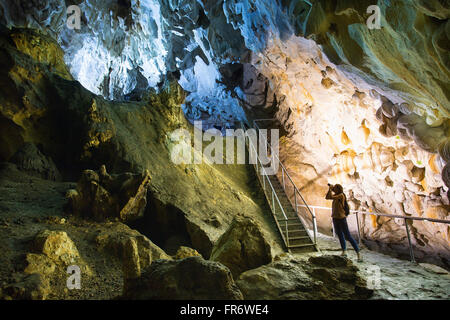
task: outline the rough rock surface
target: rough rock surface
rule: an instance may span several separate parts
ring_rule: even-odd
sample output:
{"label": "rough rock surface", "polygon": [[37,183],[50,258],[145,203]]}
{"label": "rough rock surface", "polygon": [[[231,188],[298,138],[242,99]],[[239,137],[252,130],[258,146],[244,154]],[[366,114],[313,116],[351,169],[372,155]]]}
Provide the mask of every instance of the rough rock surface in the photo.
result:
{"label": "rough rock surface", "polygon": [[153,262],[142,274],[141,277],[127,281],[124,293],[123,298],[136,300],[157,299],[204,300],[237,300],[242,299],[242,295],[235,284],[232,276],[228,268],[219,263],[205,260],[200,257],[191,257],[182,260],[166,261],[161,260]]}
{"label": "rough rock surface", "polygon": [[272,261],[271,249],[266,237],[255,220],[238,214],[233,220],[228,229],[218,240],[214,246],[210,258],[211,260],[220,262],[227,266],[231,271],[236,279],[242,272],[259,267]]}
{"label": "rough rock surface", "polygon": [[200,256],[201,258],[201,254],[199,253],[194,249],[187,247],[181,246],[177,251],[174,257],[174,259],[178,260],[183,259],[190,257]]}
{"label": "rough rock surface", "polygon": [[69,201],[68,206],[68,211],[76,215],[87,217],[91,217],[99,221],[107,219],[118,219],[123,222],[129,222],[137,219],[143,216],[145,208],[147,204],[147,190],[150,183],[150,175],[148,171],[142,174],[136,174],[128,173],[113,175],[108,174],[104,165],[98,171],[86,170],[82,173],[81,178],[77,185],[77,189],[68,191],[67,196]]}
{"label": "rough rock surface", "polygon": [[[391,91],[396,90],[398,95],[402,95],[415,111],[424,116],[428,124],[437,126],[450,117],[448,86],[450,65],[449,54],[449,25],[450,9],[447,1],[433,0],[414,1],[410,0],[381,1],[375,2],[367,0],[333,2],[324,0],[314,0],[307,19],[302,23],[303,29],[297,28],[297,33],[313,39],[323,46],[324,52],[334,63],[342,65],[348,72],[361,75],[373,84],[377,83]],[[367,27],[367,21],[373,13],[367,13],[368,7],[375,4],[379,6],[380,12],[381,28],[372,30]],[[287,1],[300,8],[305,1]],[[302,19],[292,10],[292,19]]]}
{"label": "rough rock surface", "polygon": [[48,283],[46,283],[38,273],[36,273],[29,275],[17,275],[13,284],[8,285],[2,289],[0,289],[0,299],[5,300],[45,300],[49,293],[49,288]]}
{"label": "rough rock surface", "polygon": [[367,288],[365,281],[359,276],[357,267],[353,264],[351,260],[345,257],[328,255],[312,257],[305,261],[300,261],[288,256],[272,263],[243,273],[236,281],[243,294],[245,299],[256,300],[260,299],[281,300],[300,300],[335,299],[339,300],[358,299],[367,299],[371,297],[373,291]]}
{"label": "rough rock surface", "polygon": [[[230,15],[239,15],[240,8],[233,3],[225,4],[223,0],[199,2],[195,0],[185,0],[174,2],[155,0],[106,1],[100,0],[71,2],[52,0],[41,1],[24,5],[14,0],[5,0],[0,3],[1,18],[0,22],[8,27],[24,27],[43,30],[59,41],[64,51],[64,58],[76,80],[89,90],[108,99],[140,101],[148,88],[161,88],[166,80],[171,79],[179,80],[185,90],[191,93],[185,108],[190,119],[198,119],[203,113],[219,121],[245,118],[237,100],[232,98],[223,85],[217,84],[215,80],[220,78],[219,68],[222,64],[237,60],[248,52],[244,39],[236,25],[239,19],[233,18],[233,22],[229,20]],[[78,5],[81,13],[80,30],[72,30],[66,26],[67,7],[71,4]],[[263,36],[263,29],[259,21],[255,23]],[[210,103],[215,103],[212,109]],[[252,0],[251,5],[256,3]]]}
{"label": "rough rock surface", "polygon": [[95,241],[98,251],[107,251],[120,259],[123,264],[124,278],[136,278],[140,276],[142,270],[149,266],[153,261],[161,259],[171,260],[172,258],[165,253],[164,251],[138,232],[120,223],[112,223],[107,225],[107,229],[101,232],[96,236]]}
{"label": "rough rock surface", "polygon": [[75,245],[72,240],[68,237],[67,233],[63,231],[57,231],[43,230],[37,234],[34,240],[34,249],[37,251],[42,253],[54,261],[58,261],[63,263],[67,265],[75,264],[80,257],[79,253]]}
{"label": "rough rock surface", "polygon": [[59,181],[62,179],[60,174],[54,163],[51,158],[44,156],[40,151],[34,144],[30,143],[25,143],[12,157],[8,162],[14,163],[21,170],[30,174],[35,175],[42,178],[55,181]]}
{"label": "rough rock surface", "polygon": [[[129,238],[136,239],[138,246],[138,253],[142,254],[139,260],[140,264],[150,261],[150,255],[153,260],[168,257],[145,237],[121,223],[100,223],[74,216],[65,216],[63,209],[66,202],[65,192],[76,184],[44,180],[19,171],[14,164],[1,164],[0,169],[0,249],[2,253],[0,259],[0,299],[34,299],[65,300],[114,299],[122,293],[125,274],[124,265],[125,260],[121,253],[121,241]],[[81,290],[68,290],[66,283],[69,276],[66,263],[61,260],[72,261],[71,256],[81,269]],[[36,249],[35,241],[37,233],[42,235],[46,229],[51,237],[43,237],[41,243]],[[50,257],[43,253],[43,246]],[[50,239],[54,247],[43,245],[50,244]],[[64,232],[67,234],[58,236],[59,232]],[[69,254],[60,255],[66,250]]]}

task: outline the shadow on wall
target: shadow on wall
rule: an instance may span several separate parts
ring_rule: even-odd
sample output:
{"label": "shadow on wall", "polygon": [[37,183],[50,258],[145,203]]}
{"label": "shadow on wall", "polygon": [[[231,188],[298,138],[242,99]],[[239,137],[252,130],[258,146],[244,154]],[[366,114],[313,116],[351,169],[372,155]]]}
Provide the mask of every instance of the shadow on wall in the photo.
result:
{"label": "shadow on wall", "polygon": [[325,176],[329,173],[333,166],[329,166],[324,170],[317,174],[317,177],[313,179],[308,180],[303,186],[299,188],[300,193],[301,192],[314,185],[316,181],[320,180],[321,178]]}

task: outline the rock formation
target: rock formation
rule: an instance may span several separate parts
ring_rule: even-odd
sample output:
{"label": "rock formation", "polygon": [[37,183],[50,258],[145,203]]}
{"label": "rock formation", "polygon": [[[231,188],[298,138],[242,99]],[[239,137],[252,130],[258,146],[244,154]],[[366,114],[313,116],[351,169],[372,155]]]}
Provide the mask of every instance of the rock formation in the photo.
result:
{"label": "rock formation", "polygon": [[237,215],[233,220],[228,229],[217,241],[212,251],[210,259],[214,261],[220,262],[227,266],[231,271],[236,279],[242,272],[259,267],[272,261],[271,249],[266,237],[257,223],[257,222],[250,218]]}
{"label": "rock formation", "polygon": [[72,240],[68,237],[66,232],[62,232],[45,230],[38,233],[34,240],[34,247],[36,251],[41,253],[51,259],[62,263],[68,265],[75,264],[80,258],[78,251],[75,245]]}
{"label": "rock formation", "polygon": [[368,289],[366,283],[358,274],[358,270],[348,258],[337,256],[323,256],[310,258],[307,263],[302,263],[288,257],[283,258],[268,265],[264,266],[245,272],[238,278],[236,282],[243,294],[245,299],[256,300],[262,299],[277,300],[310,300],[335,299],[339,300],[356,299],[367,299],[373,294],[372,290]]}
{"label": "rock formation", "polygon": [[191,257],[200,256],[201,258],[201,254],[199,253],[194,249],[182,246],[177,250],[176,256],[175,254],[174,259],[178,259],[177,260],[188,258]]}
{"label": "rock formation", "polygon": [[126,173],[118,175],[111,175],[107,173],[105,165],[97,172],[90,170],[84,171],[80,180],[77,185],[77,189],[68,191],[67,195],[69,202],[68,207],[68,211],[76,215],[87,217],[91,217],[99,221],[107,219],[117,219],[123,222],[129,222],[137,219],[143,216],[147,201],[146,197],[148,187],[150,183],[150,175],[148,171],[142,174],[138,174]]}
{"label": "rock formation", "polygon": [[129,281],[125,286],[123,298],[127,299],[146,300],[150,299],[201,300],[238,300],[242,299],[242,294],[234,283],[233,278],[228,268],[219,263],[205,260],[200,257],[192,257],[181,260],[169,261],[156,261],[147,269],[142,273],[141,277]]}
{"label": "rock formation", "polygon": [[51,158],[44,156],[34,144],[30,143],[25,143],[12,157],[9,162],[16,164],[17,168],[29,174],[32,174],[48,180],[58,181],[62,179],[60,174],[54,163]]}
{"label": "rock formation", "polygon": [[140,277],[141,271],[150,265],[153,261],[161,259],[171,260],[171,257],[169,256],[161,249],[140,233],[121,224],[115,223],[108,226],[107,230],[100,233],[95,237],[95,242],[99,251],[105,251],[109,252],[121,260],[123,264],[123,269],[125,279]]}

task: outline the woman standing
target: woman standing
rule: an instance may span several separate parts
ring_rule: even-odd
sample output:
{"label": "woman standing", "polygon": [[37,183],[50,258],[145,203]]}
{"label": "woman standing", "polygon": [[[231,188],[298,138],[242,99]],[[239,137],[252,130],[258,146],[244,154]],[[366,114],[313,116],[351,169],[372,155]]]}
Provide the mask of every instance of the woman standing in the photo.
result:
{"label": "woman standing", "polygon": [[344,207],[346,203],[346,197],[343,191],[343,187],[339,184],[333,186],[333,185],[328,184],[329,188],[326,198],[328,200],[333,200],[332,207],[332,215],[333,225],[336,233],[339,239],[342,250],[342,255],[346,255],[346,239],[350,242],[355,251],[357,255],[358,262],[362,261],[360,254],[360,250],[354,238],[351,236],[346,219],[346,213]]}

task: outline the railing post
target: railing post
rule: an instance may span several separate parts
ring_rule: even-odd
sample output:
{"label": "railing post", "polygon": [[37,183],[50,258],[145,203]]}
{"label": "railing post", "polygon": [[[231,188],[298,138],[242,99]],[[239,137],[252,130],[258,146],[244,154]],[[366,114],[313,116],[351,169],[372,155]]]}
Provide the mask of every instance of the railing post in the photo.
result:
{"label": "railing post", "polygon": [[411,238],[408,223],[407,218],[404,218],[405,225],[408,239],[410,255],[411,259],[411,262],[415,263],[415,259],[412,245],[411,240]]}
{"label": "railing post", "polygon": [[288,224],[288,220],[285,220],[286,235],[286,239],[288,250],[289,248],[289,237]]}
{"label": "railing post", "polygon": [[357,227],[358,233],[358,242],[360,246],[361,244],[361,236],[360,227],[359,218],[359,214],[357,211],[356,214]]}
{"label": "railing post", "polygon": [[296,216],[298,216],[298,209],[297,196],[297,192],[295,186],[294,188],[294,192],[295,204],[295,208]]}
{"label": "railing post", "polygon": [[333,219],[331,216],[331,222],[333,234],[333,238],[337,237],[336,236],[334,226]]}
{"label": "railing post", "polygon": [[317,244],[317,221],[315,212],[315,208],[313,206],[313,220],[314,236],[314,243]]}
{"label": "railing post", "polygon": [[274,195],[274,191],[275,190],[271,189],[272,193],[272,207],[274,210],[274,215],[275,213],[275,206]]}

